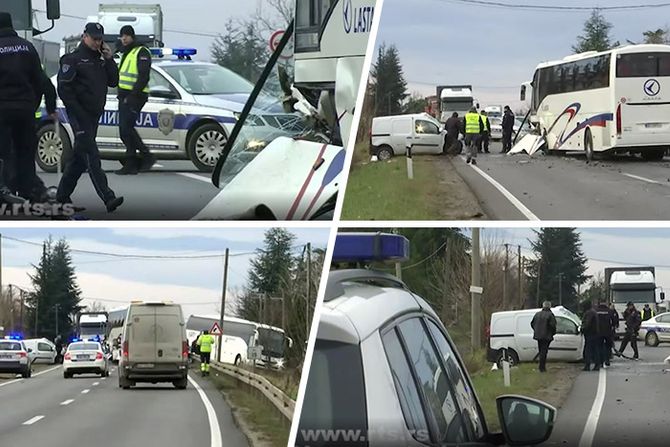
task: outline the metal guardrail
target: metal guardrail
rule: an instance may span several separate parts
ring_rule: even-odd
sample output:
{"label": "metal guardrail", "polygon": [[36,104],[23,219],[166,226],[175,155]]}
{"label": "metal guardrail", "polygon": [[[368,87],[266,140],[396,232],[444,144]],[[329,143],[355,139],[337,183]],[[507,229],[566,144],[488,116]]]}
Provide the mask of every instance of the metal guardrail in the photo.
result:
{"label": "metal guardrail", "polygon": [[210,365],[216,369],[245,383],[253,387],[262,392],[267,399],[290,421],[292,421],[295,407],[295,401],[290,398],[281,390],[264,377],[249,371],[245,369],[211,360]]}

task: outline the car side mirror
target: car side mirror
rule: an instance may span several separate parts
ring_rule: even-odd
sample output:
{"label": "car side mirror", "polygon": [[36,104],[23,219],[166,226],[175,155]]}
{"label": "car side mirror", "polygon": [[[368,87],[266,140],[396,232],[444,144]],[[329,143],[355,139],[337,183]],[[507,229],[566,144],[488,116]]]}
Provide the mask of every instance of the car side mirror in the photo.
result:
{"label": "car side mirror", "polygon": [[524,446],[541,444],[549,439],[553,430],[556,414],[556,408],[541,401],[517,395],[503,395],[495,399],[500,422],[507,445],[514,446]]}
{"label": "car side mirror", "polygon": [[156,86],[150,89],[149,96],[167,99],[177,99],[178,95],[172,90],[166,87],[162,86]]}

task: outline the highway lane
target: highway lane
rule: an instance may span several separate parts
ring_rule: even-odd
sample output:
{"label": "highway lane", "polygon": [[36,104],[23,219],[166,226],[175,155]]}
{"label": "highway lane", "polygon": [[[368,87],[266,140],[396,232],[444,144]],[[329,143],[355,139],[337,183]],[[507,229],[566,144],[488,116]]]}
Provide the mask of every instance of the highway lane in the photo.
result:
{"label": "highway lane", "polygon": [[[670,207],[665,205],[670,198],[670,160],[666,157],[663,161],[649,162],[636,157],[618,156],[587,163],[584,156],[575,154],[546,156],[539,154],[531,158],[524,154],[509,156],[500,154],[501,144],[496,142],[491,145],[491,154],[479,154],[477,168],[467,165],[462,157],[454,158],[454,166],[476,195],[489,217],[495,220],[670,220]],[[490,179],[494,180],[501,188],[494,186]],[[515,205],[515,198],[523,207]]]}
{"label": "highway lane", "polygon": [[[551,438],[545,445],[549,446],[614,447],[636,446],[655,447],[667,446],[670,416],[670,403],[668,387],[670,365],[662,363],[670,353],[670,345],[663,344],[656,348],[644,347],[644,343],[639,341],[640,361],[615,358],[611,367],[600,372],[583,372],[579,375],[567,400],[558,413],[557,423]],[[632,350],[628,346],[626,354],[632,355]],[[599,399],[598,393],[599,383],[601,390]]]}
{"label": "highway lane", "polygon": [[[52,447],[69,447],[85,441],[86,445],[106,447],[153,445],[181,447],[191,445],[218,447],[222,445],[235,447],[248,445],[246,438],[234,424],[230,408],[219,393],[210,383],[192,375],[192,379],[201,386],[209,404],[210,414],[200,395],[191,382],[186,390],[177,390],[170,384],[143,384],[126,391],[118,387],[116,367],[108,379],[92,375],[76,376],[72,379],[63,379],[61,367],[36,377],[0,387],[0,445],[48,445]],[[211,429],[217,425],[219,436],[212,436]],[[209,420],[210,416],[215,420],[214,424]],[[216,438],[224,442],[212,442]]]}

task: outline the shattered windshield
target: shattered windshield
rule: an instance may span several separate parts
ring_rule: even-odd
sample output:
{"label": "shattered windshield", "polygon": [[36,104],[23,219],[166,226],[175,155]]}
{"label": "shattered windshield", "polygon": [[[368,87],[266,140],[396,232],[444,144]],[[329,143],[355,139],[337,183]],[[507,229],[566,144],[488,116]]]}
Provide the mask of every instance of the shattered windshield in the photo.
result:
{"label": "shattered windshield", "polygon": [[[279,45],[273,54],[278,55],[275,63],[271,64],[272,56],[266,67],[267,76],[262,76],[258,82],[262,86],[259,94],[250,96],[249,101],[253,101],[250,113],[246,116],[239,116],[237,126],[241,126],[236,139],[230,140],[223,153],[219,162],[222,166],[219,175],[219,187],[223,188],[228,183],[264,149],[277,138],[282,137],[325,143],[332,143],[334,139],[339,139],[339,131],[332,126],[328,126],[324,120],[316,117],[317,98],[303,96],[293,88],[294,60],[291,54],[287,54],[287,49],[292,49],[293,33],[285,38],[286,46]],[[218,175],[215,169],[214,176]]]}

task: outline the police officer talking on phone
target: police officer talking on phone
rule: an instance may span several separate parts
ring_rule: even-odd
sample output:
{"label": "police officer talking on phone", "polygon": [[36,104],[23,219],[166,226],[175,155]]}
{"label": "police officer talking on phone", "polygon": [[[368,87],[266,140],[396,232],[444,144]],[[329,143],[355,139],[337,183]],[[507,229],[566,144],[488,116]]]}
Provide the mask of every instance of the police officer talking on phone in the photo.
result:
{"label": "police officer talking on phone", "polygon": [[105,173],[102,169],[100,156],[96,141],[98,123],[106,102],[107,89],[118,85],[118,67],[112,58],[113,54],[109,46],[103,42],[104,28],[100,23],[87,23],[81,42],[75,51],[61,57],[58,78],[58,93],[65,106],[67,115],[75,135],[73,154],[65,167],[64,173],[58,188],[57,200],[62,203],[71,203],[71,196],[80,177],[87,169],[97,194],[104,202],[108,212],[112,212],[123,203],[123,197],[117,197],[110,188]]}

